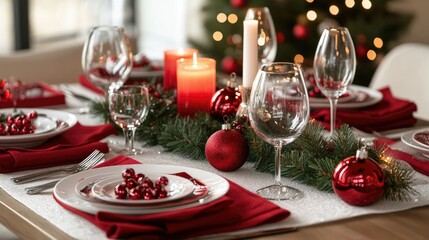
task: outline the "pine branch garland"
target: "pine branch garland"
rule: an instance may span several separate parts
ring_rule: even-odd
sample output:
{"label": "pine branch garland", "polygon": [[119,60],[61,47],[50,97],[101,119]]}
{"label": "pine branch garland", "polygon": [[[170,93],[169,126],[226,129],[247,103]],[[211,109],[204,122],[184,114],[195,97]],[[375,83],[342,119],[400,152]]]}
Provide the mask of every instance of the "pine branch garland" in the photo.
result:
{"label": "pine branch garland", "polygon": [[[282,153],[282,176],[313,186],[321,191],[332,191],[332,178],[336,165],[345,158],[355,155],[359,144],[350,127],[345,124],[336,130],[333,138],[329,140],[325,137],[323,125],[311,120],[300,136],[293,142],[283,147]],[[210,115],[205,113],[198,114],[193,118],[178,116],[174,102],[174,96],[163,92],[158,87],[154,88],[161,93],[158,97],[151,96],[150,111],[146,120],[137,130],[137,139],[149,145],[161,145],[166,150],[196,160],[205,160],[205,144],[210,136],[215,132],[221,129],[221,123],[212,119]],[[383,149],[368,148],[369,156],[383,167],[385,174],[385,185],[384,198],[388,200],[410,200],[414,196],[418,194],[411,186],[413,174],[411,170],[402,167],[395,161],[384,161],[383,156]],[[248,162],[253,163],[253,167],[256,171],[274,173],[274,150],[273,146],[263,141],[251,128],[246,121],[243,134],[249,144],[249,153]],[[101,118],[106,122],[111,122],[106,101],[91,102],[91,115]]]}

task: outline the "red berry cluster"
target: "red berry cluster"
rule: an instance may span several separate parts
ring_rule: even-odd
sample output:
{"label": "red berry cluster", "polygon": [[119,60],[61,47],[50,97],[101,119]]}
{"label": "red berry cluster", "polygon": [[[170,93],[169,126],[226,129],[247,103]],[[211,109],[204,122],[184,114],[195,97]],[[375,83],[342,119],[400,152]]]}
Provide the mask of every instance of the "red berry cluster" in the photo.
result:
{"label": "red berry cluster", "polygon": [[243,134],[246,128],[245,125],[247,121],[247,117],[241,117],[240,119],[236,119],[233,123],[232,125],[232,129],[236,130],[237,131],[241,134]]}
{"label": "red berry cluster", "polygon": [[0,100],[10,100],[12,98],[12,94],[10,89],[8,87],[7,80],[5,79],[1,79],[0,82]]}
{"label": "red berry cluster", "polygon": [[0,134],[1,136],[12,135],[19,135],[35,133],[34,132],[36,129],[36,127],[31,120],[35,120],[38,116],[37,112],[33,111],[26,114],[22,113],[11,115],[1,114],[0,119],[1,119],[0,126]]}
{"label": "red berry cluster", "polygon": [[[311,85],[309,86],[308,87],[308,93],[309,97],[314,98],[326,98],[326,97],[317,86],[315,78],[313,74],[308,74],[307,78],[307,82]],[[339,97],[341,98],[349,96],[348,92],[344,94]]]}
{"label": "red berry cluster", "polygon": [[149,177],[142,173],[135,173],[135,170],[132,168],[127,168],[122,171],[122,177],[125,181],[115,186],[115,194],[116,198],[121,199],[143,200],[147,200],[160,199],[168,197],[168,192],[165,188],[168,184],[168,178],[164,176],[160,176],[154,183]]}
{"label": "red berry cluster", "polygon": [[308,83],[310,83],[310,86],[308,86],[308,93],[309,97],[318,98],[325,98],[325,97],[319,88],[318,88],[313,74],[309,74],[307,78]]}

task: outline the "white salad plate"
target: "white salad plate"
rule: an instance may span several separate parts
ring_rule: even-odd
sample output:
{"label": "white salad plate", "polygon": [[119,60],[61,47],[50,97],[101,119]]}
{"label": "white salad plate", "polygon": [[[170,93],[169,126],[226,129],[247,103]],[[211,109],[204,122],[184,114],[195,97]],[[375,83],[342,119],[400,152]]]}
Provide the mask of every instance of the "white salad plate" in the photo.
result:
{"label": "white salad plate", "polygon": [[[227,180],[213,173],[198,169],[180,166],[151,164],[134,164],[130,165],[124,165],[114,166],[92,169],[71,175],[59,181],[54,188],[53,193],[55,198],[61,203],[87,213],[94,214],[101,211],[107,212],[133,215],[136,214],[145,214],[165,212],[203,205],[218,199],[225,195],[229,189],[229,184]],[[162,203],[154,205],[141,205],[134,206],[130,205],[108,204],[102,201],[94,201],[82,196],[79,191],[92,182],[96,182],[98,177],[103,180],[108,179],[114,175],[119,176],[124,169],[129,167],[133,168],[136,172],[140,172],[146,174],[173,174],[181,172],[185,172],[205,185],[209,191],[207,195],[197,200],[181,204],[169,204],[172,203],[180,203],[181,200],[166,202],[164,207]]]}
{"label": "white salad plate", "polygon": [[194,190],[194,185],[191,181],[181,177],[173,175],[165,174],[145,174],[147,178],[148,176],[154,183],[159,177],[164,176],[168,178],[168,183],[165,187],[165,189],[168,193],[168,197],[164,198],[147,200],[143,199],[134,200],[128,199],[120,199],[116,198],[115,190],[115,186],[124,182],[123,178],[120,176],[116,176],[99,181],[94,184],[92,188],[92,193],[94,197],[100,200],[115,204],[131,205],[140,204],[140,205],[151,204],[163,203],[177,200],[185,197],[191,194]]}
{"label": "white salad plate", "polygon": [[[44,115],[38,117],[35,122],[36,126],[36,132],[31,134],[16,135],[0,136],[0,147],[21,147],[26,148],[33,147],[39,145],[49,139],[60,134],[74,126],[77,122],[76,116],[70,113],[61,111],[48,109],[30,108],[20,108],[16,111],[21,112],[26,114],[30,112],[35,111],[39,114]],[[8,108],[4,109],[0,109],[0,114],[9,114],[14,112],[14,108]],[[57,124],[57,121],[62,121],[64,124]]]}
{"label": "white salad plate", "polygon": [[408,146],[420,152],[425,155],[429,155],[429,147],[427,147],[414,139],[415,134],[422,131],[428,131],[426,130],[420,130],[416,131],[411,131],[403,134],[401,137],[402,142]]}
{"label": "white salad plate", "polygon": [[[380,91],[366,87],[362,86],[355,85],[351,85],[349,88],[351,96],[348,96],[343,99],[339,99],[337,107],[345,109],[360,108],[370,106],[375,104],[381,101],[383,97],[382,93]],[[310,98],[310,108],[329,108],[329,100],[322,98]]]}

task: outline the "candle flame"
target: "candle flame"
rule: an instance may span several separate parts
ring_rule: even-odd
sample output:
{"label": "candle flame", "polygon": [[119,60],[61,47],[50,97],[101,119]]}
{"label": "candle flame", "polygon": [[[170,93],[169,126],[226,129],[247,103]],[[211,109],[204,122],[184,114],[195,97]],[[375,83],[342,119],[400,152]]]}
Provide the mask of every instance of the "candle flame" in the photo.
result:
{"label": "candle flame", "polygon": [[178,51],[179,54],[184,54],[185,51],[184,48],[179,48]]}

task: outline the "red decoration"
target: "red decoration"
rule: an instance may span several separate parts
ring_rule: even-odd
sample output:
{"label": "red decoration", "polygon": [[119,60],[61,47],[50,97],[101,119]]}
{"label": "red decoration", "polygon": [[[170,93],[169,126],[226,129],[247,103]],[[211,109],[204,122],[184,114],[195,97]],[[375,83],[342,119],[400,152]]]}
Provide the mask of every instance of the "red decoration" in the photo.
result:
{"label": "red decoration", "polygon": [[308,28],[306,26],[299,24],[298,24],[294,26],[293,31],[294,36],[296,39],[303,40],[307,38],[309,34]]}
{"label": "red decoration", "polygon": [[236,8],[241,8],[247,5],[248,1],[249,0],[230,0],[231,5]]}
{"label": "red decoration", "polygon": [[230,74],[234,72],[239,72],[240,70],[240,65],[238,61],[234,58],[230,56],[226,56],[221,62],[221,64],[223,72]]}
{"label": "red decoration", "polygon": [[364,44],[360,44],[356,46],[356,56],[361,59],[365,59],[367,54],[368,49],[367,48]]}
{"label": "red decoration", "polygon": [[248,146],[245,138],[236,130],[232,130],[230,124],[223,124],[222,129],[216,132],[210,136],[206,143],[205,148],[205,154],[207,159],[212,166],[217,169],[221,171],[234,171],[240,168],[244,164],[247,159],[248,153]]}
{"label": "red decoration", "polygon": [[277,42],[280,44],[285,42],[285,34],[282,32],[277,32],[276,34]]}
{"label": "red decoration", "polygon": [[336,167],[333,176],[332,185],[335,192],[342,200],[351,205],[358,206],[362,206],[369,205],[375,202],[380,198],[384,191],[385,178],[382,170],[376,162],[369,158],[365,145],[357,151],[356,156],[349,157],[340,162]]}
{"label": "red decoration", "polygon": [[231,74],[231,78],[228,82],[226,88],[218,90],[213,96],[211,100],[210,113],[213,118],[218,120],[223,121],[225,116],[235,116],[241,102],[242,101],[240,92],[238,88],[235,83],[235,73]]}

